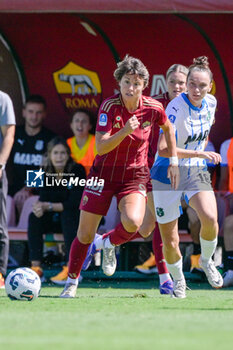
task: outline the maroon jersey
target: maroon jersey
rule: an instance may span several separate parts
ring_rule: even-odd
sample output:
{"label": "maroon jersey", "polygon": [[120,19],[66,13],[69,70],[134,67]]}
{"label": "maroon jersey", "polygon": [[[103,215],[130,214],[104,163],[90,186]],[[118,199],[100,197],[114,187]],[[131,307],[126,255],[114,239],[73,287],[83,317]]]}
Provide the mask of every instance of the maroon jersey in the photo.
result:
{"label": "maroon jersey", "polygon": [[[155,155],[157,151],[157,145],[159,134],[159,130],[158,125],[154,124],[154,125],[152,128],[149,140],[148,162],[148,165],[151,170],[152,165],[153,166]],[[153,96],[153,100],[154,99],[162,104],[164,108],[165,109],[170,101],[169,97],[168,92],[165,92],[165,93],[155,96]]]}
{"label": "maroon jersey", "polygon": [[91,172],[91,176],[97,176],[112,182],[116,182],[121,183],[131,181],[140,180],[144,182],[148,181],[149,177],[149,172],[147,158],[150,132],[154,124],[162,125],[166,122],[167,118],[162,104],[150,97],[142,96],[137,110],[131,113],[126,109],[120,94],[118,94],[109,98],[103,102],[100,108],[97,123],[96,132],[107,132],[112,135],[122,129],[130,117],[131,118],[134,114],[140,123],[140,126],[131,134],[125,137],[125,138],[115,149],[108,153],[101,156],[97,154]]}

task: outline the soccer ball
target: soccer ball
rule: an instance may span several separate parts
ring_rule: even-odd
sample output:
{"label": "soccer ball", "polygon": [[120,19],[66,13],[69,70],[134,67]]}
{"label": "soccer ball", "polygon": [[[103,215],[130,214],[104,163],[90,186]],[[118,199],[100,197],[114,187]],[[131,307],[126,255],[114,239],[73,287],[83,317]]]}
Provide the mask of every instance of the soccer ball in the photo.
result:
{"label": "soccer ball", "polygon": [[8,296],[12,300],[23,300],[30,301],[34,300],[39,296],[41,285],[41,281],[39,276],[32,269],[23,267],[25,268],[18,268],[10,272],[6,279],[5,284],[5,290]]}

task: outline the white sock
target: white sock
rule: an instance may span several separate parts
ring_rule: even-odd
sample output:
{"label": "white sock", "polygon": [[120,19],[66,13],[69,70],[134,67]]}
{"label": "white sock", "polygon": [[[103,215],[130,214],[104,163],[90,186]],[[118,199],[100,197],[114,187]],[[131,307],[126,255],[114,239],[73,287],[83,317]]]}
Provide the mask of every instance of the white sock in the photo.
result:
{"label": "white sock", "polygon": [[95,238],[94,243],[96,247],[97,250],[103,249],[103,240],[101,235],[99,235],[97,236],[96,234]]}
{"label": "white sock", "polygon": [[216,249],[217,245],[217,239],[216,237],[213,241],[209,241],[205,240],[201,237],[200,238],[201,252],[201,256],[203,260],[205,260],[209,261],[214,253]]}
{"label": "white sock", "polygon": [[168,273],[162,273],[164,274],[159,274],[160,285],[161,284],[162,284],[167,281],[170,280],[171,280],[170,274]]}
{"label": "white sock", "polygon": [[169,264],[166,262],[167,267],[169,271],[172,276],[173,280],[179,280],[184,279],[184,275],[182,269],[183,271],[183,258],[181,257],[177,262],[173,264]]}
{"label": "white sock", "polygon": [[115,246],[111,244],[110,239],[108,236],[105,240],[105,247],[108,248],[114,248]]}
{"label": "white sock", "polygon": [[67,284],[76,284],[74,285],[78,286],[78,278],[74,279],[73,279],[69,277],[68,276],[66,283]]}

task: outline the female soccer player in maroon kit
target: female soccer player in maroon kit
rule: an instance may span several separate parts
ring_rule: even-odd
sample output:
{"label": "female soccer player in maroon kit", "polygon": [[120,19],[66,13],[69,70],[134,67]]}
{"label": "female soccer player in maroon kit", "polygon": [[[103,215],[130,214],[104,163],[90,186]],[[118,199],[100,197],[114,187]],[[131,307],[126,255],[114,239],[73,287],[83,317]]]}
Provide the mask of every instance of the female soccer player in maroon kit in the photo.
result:
{"label": "female soccer player in maroon kit", "polygon": [[[143,222],[137,234],[131,236],[130,241],[136,239],[134,238],[148,237],[154,229],[153,240],[153,250],[155,258],[155,262],[158,269],[160,284],[160,294],[171,294],[173,291],[173,284],[166,265],[162,249],[163,246],[161,237],[154,213],[154,208],[152,211],[153,203],[152,186],[151,181],[148,181],[147,186],[147,198],[148,200],[145,214]],[[157,96],[152,97],[161,103],[165,109],[170,101],[181,93],[186,91],[186,80],[188,72],[188,68],[180,64],[174,64],[169,67],[166,74],[167,92]],[[154,162],[156,151],[157,153],[157,145],[159,130],[158,124],[154,124],[152,128],[149,140],[148,165],[150,169]],[[86,259],[83,265],[84,270],[88,269],[92,258],[97,250],[104,248],[104,239],[106,239],[106,235],[103,236],[96,234],[93,244],[88,251]],[[105,254],[105,248],[103,252]]]}
{"label": "female soccer player in maroon kit", "polygon": [[104,242],[103,269],[105,274],[110,275],[115,271],[116,263],[114,247],[130,240],[131,236],[135,234],[142,224],[146,208],[146,185],[150,177],[147,160],[149,140],[151,129],[156,123],[161,127],[165,135],[169,150],[170,164],[168,171],[168,176],[171,180],[173,188],[177,187],[179,179],[177,163],[176,144],[173,128],[166,115],[162,105],[150,97],[143,96],[142,92],[148,84],[149,74],[145,66],[140,60],[127,55],[114,72],[114,76],[119,85],[120,93],[104,101],[100,107],[96,130],[96,145],[98,154],[95,159],[89,178],[96,178],[104,180],[104,186],[86,186],[83,195],[80,207],[81,211],[78,232],[70,250],[69,275],[64,290],[59,297],[66,298],[75,298],[80,272],[89,246],[93,240],[102,216],[106,215],[113,196],[116,196],[121,216],[121,223],[113,230],[105,236]]}

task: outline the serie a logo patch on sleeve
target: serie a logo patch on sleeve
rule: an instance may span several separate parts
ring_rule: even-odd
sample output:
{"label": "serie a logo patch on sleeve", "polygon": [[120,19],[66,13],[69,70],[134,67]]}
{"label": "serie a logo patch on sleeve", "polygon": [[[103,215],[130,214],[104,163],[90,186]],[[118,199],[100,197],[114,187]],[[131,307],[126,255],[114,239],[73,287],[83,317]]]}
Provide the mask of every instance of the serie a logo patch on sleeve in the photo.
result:
{"label": "serie a logo patch on sleeve", "polygon": [[106,126],[107,124],[107,114],[103,113],[101,113],[99,119],[99,125],[102,126]]}

